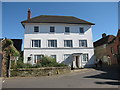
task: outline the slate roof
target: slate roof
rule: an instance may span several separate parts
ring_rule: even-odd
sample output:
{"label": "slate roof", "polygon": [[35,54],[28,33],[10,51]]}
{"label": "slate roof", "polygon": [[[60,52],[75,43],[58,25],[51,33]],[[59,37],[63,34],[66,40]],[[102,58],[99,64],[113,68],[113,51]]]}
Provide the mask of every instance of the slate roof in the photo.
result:
{"label": "slate roof", "polygon": [[100,46],[104,44],[108,44],[109,43],[115,39],[115,36],[111,35],[109,35],[107,36],[102,38],[94,42],[94,47]]}
{"label": "slate roof", "polygon": [[22,24],[25,23],[60,23],[73,24],[82,24],[95,25],[95,24],[81,19],[71,16],[61,16],[47,15],[42,15],[35,17],[21,22]]}

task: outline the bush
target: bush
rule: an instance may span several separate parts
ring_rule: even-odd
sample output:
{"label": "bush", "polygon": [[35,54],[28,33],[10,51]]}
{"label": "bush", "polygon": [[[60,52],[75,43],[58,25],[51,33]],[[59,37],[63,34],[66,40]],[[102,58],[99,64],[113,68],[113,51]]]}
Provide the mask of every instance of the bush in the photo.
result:
{"label": "bush", "polygon": [[41,66],[42,65],[44,67],[54,67],[67,66],[65,64],[61,63],[61,64],[56,62],[56,60],[55,59],[51,57],[46,56],[42,58]]}
{"label": "bush", "polygon": [[17,64],[15,65],[14,66],[14,61],[12,61],[11,67],[12,69],[23,68],[34,68],[47,67],[60,67],[67,66],[63,63],[57,63],[55,59],[51,57],[46,56],[42,58],[41,62],[38,63],[34,65],[27,63],[23,63],[23,57],[19,57],[19,60],[17,60]]}

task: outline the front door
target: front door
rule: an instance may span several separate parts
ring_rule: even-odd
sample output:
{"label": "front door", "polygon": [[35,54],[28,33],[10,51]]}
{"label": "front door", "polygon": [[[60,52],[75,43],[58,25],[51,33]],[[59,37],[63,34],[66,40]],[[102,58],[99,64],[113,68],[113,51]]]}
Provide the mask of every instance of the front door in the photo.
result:
{"label": "front door", "polygon": [[80,67],[80,63],[79,56],[76,56],[76,67],[79,68]]}

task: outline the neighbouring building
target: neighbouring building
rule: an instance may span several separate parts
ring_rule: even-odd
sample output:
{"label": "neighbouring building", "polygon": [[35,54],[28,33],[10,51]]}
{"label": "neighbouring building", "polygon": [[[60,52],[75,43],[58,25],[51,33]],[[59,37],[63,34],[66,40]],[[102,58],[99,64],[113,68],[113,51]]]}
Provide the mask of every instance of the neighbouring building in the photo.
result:
{"label": "neighbouring building", "polygon": [[56,62],[61,63],[63,62],[64,63],[74,68],[81,68],[85,66],[90,66],[94,64],[94,52],[92,36],[92,27],[94,24],[84,20],[71,16],[62,16],[46,15],[42,15],[32,18],[31,17],[31,12],[29,8],[28,13],[28,19],[24,21],[21,22],[24,28],[25,28],[24,39],[24,63],[28,63],[35,64],[45,55],[50,56],[56,59]]}
{"label": "neighbouring building", "polygon": [[10,39],[15,43],[13,44],[15,48],[19,51],[23,50],[22,49],[22,39]]}
{"label": "neighbouring building", "polygon": [[120,30],[118,30],[118,32],[117,36],[111,35],[107,35],[107,37],[105,33],[102,34],[102,38],[98,40],[95,42],[94,41],[94,45],[95,49],[94,48],[95,52],[95,55],[97,59],[102,59],[103,62],[109,65],[116,64],[120,63],[119,62],[119,54],[120,40],[119,41],[120,35]]}

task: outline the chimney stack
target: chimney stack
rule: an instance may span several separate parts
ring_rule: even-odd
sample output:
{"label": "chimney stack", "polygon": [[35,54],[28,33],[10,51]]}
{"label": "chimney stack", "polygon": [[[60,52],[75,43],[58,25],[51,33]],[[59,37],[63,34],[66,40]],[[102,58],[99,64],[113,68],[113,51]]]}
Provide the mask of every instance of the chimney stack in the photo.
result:
{"label": "chimney stack", "polygon": [[102,36],[102,38],[106,37],[106,33],[103,33]]}
{"label": "chimney stack", "polygon": [[32,18],[31,17],[31,12],[29,7],[28,12],[28,19]]}

